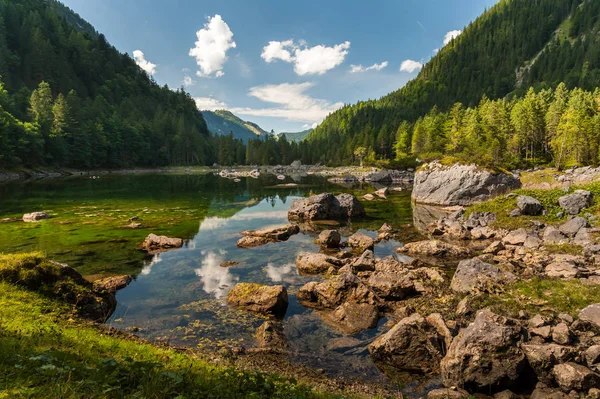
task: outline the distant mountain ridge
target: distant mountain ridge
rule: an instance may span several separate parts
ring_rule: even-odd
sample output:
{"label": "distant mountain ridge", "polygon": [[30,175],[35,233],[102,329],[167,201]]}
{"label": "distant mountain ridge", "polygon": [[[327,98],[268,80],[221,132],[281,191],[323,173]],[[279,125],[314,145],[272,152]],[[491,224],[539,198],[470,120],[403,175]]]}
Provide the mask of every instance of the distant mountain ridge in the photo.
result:
{"label": "distant mountain ridge", "polygon": [[217,110],[213,111],[201,111],[202,114],[207,124],[208,129],[213,135],[224,136],[233,133],[234,138],[243,140],[246,144],[250,139],[263,138],[274,136],[276,139],[284,135],[289,142],[299,142],[305,139],[313,129],[310,129],[299,132],[287,132],[276,134],[266,131],[257,124],[253,122],[243,120],[228,110]]}
{"label": "distant mountain ridge", "polygon": [[300,142],[304,140],[314,129],[311,128],[300,132],[283,132],[278,134],[279,137],[284,136],[285,136],[287,141],[296,142]]}
{"label": "distant mountain ridge", "polygon": [[242,139],[246,144],[249,140],[263,137],[263,138],[270,134],[258,125],[252,122],[245,121],[235,115],[229,111],[225,110],[216,110],[214,111],[202,111],[202,114],[207,124],[208,130],[214,135],[218,135],[222,136],[227,135],[231,132],[236,139]]}

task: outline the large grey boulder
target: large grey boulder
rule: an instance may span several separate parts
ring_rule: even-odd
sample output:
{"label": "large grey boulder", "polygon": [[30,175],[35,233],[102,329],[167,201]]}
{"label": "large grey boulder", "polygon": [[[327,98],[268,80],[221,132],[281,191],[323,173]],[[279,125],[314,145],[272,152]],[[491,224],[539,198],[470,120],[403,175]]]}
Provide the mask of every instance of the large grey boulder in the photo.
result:
{"label": "large grey boulder", "polygon": [[572,215],[576,215],[583,209],[592,205],[593,203],[593,195],[591,192],[584,190],[576,190],[574,193],[560,197],[558,201],[561,208],[563,208],[567,213]]}
{"label": "large grey boulder", "polygon": [[559,227],[560,232],[569,237],[574,237],[578,233],[580,229],[586,227],[588,223],[587,219],[577,216],[571,219]]}
{"label": "large grey boulder", "polygon": [[520,210],[522,215],[536,216],[542,214],[543,207],[540,201],[530,196],[521,195],[517,197],[517,205]]}
{"label": "large grey boulder", "polygon": [[335,196],[330,193],[322,193],[324,194],[315,195],[307,198],[297,199],[292,202],[288,215],[288,219],[301,221],[322,220],[345,220],[365,216],[364,208],[357,198],[349,194],[342,194]]}
{"label": "large grey boulder", "polygon": [[466,165],[456,164],[452,166],[445,166],[436,161],[421,167],[415,176],[412,198],[416,203],[450,206],[459,205],[466,206],[482,201],[494,196],[506,193],[511,190],[522,187],[519,179],[512,175],[501,173],[496,173],[480,168],[475,165]]}
{"label": "large grey boulder", "polygon": [[495,314],[489,310],[485,309],[478,312],[473,323],[461,331],[451,344],[446,355],[442,360],[440,364],[442,379],[445,386],[459,386],[471,391],[485,390],[490,391],[499,391],[510,388],[517,383],[521,373],[527,366],[527,359],[519,345],[522,340],[521,329],[518,322]]}
{"label": "large grey boulder", "polygon": [[436,328],[417,312],[403,319],[385,334],[381,335],[367,347],[374,362],[390,365],[402,371],[424,373],[436,371],[444,349],[444,338],[439,333]]}
{"label": "large grey boulder", "polygon": [[484,262],[478,258],[460,261],[451,282],[450,288],[454,291],[460,293],[468,293],[477,290],[486,290],[491,286],[508,283],[516,281],[516,277],[512,273],[503,271],[491,264]]}

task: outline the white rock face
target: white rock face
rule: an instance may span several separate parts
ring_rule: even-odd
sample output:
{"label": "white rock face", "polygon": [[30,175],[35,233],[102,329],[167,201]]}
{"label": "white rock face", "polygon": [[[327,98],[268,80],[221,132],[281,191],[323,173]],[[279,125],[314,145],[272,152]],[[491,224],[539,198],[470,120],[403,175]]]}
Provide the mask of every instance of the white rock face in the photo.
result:
{"label": "white rock face", "polygon": [[437,162],[433,162],[424,166],[416,173],[412,195],[412,199],[418,203],[436,205],[453,206],[457,205],[466,206],[489,199],[494,196],[502,194],[521,187],[521,181],[512,175],[501,173],[494,173],[480,168],[475,165],[464,165],[458,164],[448,167]]}

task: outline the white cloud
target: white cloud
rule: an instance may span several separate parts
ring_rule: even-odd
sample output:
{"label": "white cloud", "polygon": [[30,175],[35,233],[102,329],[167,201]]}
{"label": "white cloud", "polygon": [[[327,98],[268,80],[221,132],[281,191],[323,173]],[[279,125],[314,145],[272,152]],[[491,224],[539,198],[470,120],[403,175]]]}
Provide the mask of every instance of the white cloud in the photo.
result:
{"label": "white cloud", "polygon": [[312,98],[304,92],[315,84],[308,82],[296,84],[286,83],[275,85],[269,85],[253,87],[250,90],[249,95],[265,102],[280,105],[272,108],[232,108],[229,110],[235,114],[268,117],[277,117],[284,118],[290,121],[294,121],[310,123],[319,123],[330,113],[343,106],[341,102],[332,104],[325,100]]}
{"label": "white cloud", "polygon": [[412,60],[406,60],[404,61],[403,61],[400,67],[400,71],[410,73],[412,73],[416,71],[421,69],[424,65],[420,62]]}
{"label": "white cloud", "polygon": [[454,30],[447,32],[444,38],[444,46],[451,42],[454,39],[462,34],[462,30]]}
{"label": "white cloud", "polygon": [[139,67],[150,75],[154,75],[156,73],[156,69],[157,65],[146,60],[144,54],[141,50],[136,50],[134,51],[133,52],[133,56],[136,63]]}
{"label": "white cloud", "polygon": [[204,24],[204,28],[196,32],[197,40],[194,48],[190,49],[189,55],[195,58],[200,70],[196,72],[199,77],[207,77],[213,75],[219,77],[224,76],[223,66],[227,58],[227,51],[232,48],[236,48],[236,43],[232,40],[233,36],[232,31],[219,14],[208,18],[208,22]]}
{"label": "white cloud", "polygon": [[371,66],[367,67],[365,67],[361,65],[351,65],[350,73],[362,72],[372,70],[376,70],[378,71],[383,69],[387,67],[389,62],[385,61],[379,64],[376,63]]}
{"label": "white cloud", "polygon": [[316,123],[308,124],[308,123],[303,125],[302,128],[306,130],[309,129],[316,129],[316,128],[319,124],[315,122]]}
{"label": "white cloud", "polygon": [[286,62],[292,62],[292,56],[291,52],[287,48],[294,49],[294,44],[292,40],[288,40],[283,42],[275,41],[270,41],[268,45],[264,47],[261,56],[268,64],[276,60],[282,60]]}
{"label": "white cloud", "polygon": [[239,281],[239,277],[231,274],[228,268],[219,267],[224,260],[223,257],[211,251],[202,251],[203,258],[199,269],[195,269],[195,274],[202,279],[203,289],[207,294],[213,294],[217,299],[223,297],[232,289],[235,282]]}
{"label": "white cloud", "polygon": [[185,87],[189,87],[195,85],[196,82],[189,76],[184,76],[183,84]]}
{"label": "white cloud", "polygon": [[225,109],[228,107],[225,103],[209,97],[196,97],[194,98],[197,108],[201,111],[212,111],[220,109]]}
{"label": "white cloud", "polygon": [[268,45],[264,47],[261,56],[268,63],[278,60],[290,63],[294,63],[294,70],[299,76],[315,74],[321,75],[330,70],[343,63],[350,47],[349,41],[330,47],[322,45],[318,45],[313,47],[308,47],[304,41],[300,41],[297,45],[293,40],[287,40],[282,42],[276,41],[270,41]]}

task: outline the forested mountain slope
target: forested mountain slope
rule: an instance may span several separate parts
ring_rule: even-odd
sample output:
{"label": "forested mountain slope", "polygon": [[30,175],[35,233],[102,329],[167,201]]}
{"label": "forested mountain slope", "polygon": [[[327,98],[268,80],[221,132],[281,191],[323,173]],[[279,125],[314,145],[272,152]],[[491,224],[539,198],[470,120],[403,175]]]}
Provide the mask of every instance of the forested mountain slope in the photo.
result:
{"label": "forested mountain slope", "polygon": [[202,111],[203,116],[207,124],[208,129],[212,134],[221,136],[233,133],[234,138],[241,139],[245,144],[250,140],[265,136],[269,134],[257,125],[251,122],[244,121],[230,112],[225,110],[217,110],[215,111]]}
{"label": "forested mountain slope", "polygon": [[194,102],[187,93],[159,86],[126,54],[120,53],[88,24],[67,8],[53,0],[0,0],[0,165],[5,167],[54,165],[80,168],[97,167],[117,167],[143,165],[204,164],[211,162],[210,136],[205,123]]}
{"label": "forested mountain slope", "polygon": [[[563,80],[569,89],[578,86],[590,90],[599,85],[600,70],[598,26],[599,2],[594,0],[502,0],[468,26],[461,35],[446,46],[424,66],[418,76],[404,87],[378,100],[370,100],[347,106],[333,113],[307,137],[313,162],[322,161],[339,164],[351,159],[356,148],[365,147],[372,159],[393,159],[399,155],[396,149],[398,137],[407,129],[403,122],[411,124],[432,110],[446,111],[459,102],[468,107],[477,105],[482,98],[499,99],[511,94],[523,95],[529,86],[542,87],[555,87]],[[517,85],[517,71],[521,71],[521,86]]]}

